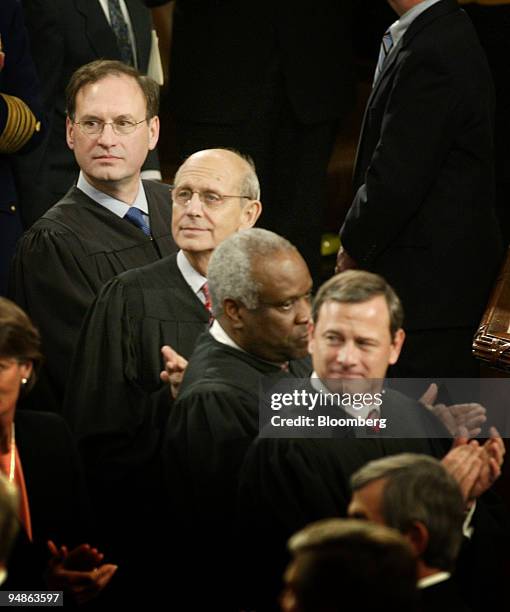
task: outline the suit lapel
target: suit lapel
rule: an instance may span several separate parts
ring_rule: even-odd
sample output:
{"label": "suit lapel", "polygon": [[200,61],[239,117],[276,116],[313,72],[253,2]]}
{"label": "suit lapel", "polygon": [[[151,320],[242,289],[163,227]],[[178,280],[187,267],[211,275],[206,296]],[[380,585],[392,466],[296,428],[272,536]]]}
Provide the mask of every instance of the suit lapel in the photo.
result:
{"label": "suit lapel", "polygon": [[88,39],[91,46],[98,58],[121,59],[115,36],[109,25],[105,15],[98,0],[74,0],[77,11],[83,16],[84,22],[85,34]]}
{"label": "suit lapel", "polygon": [[139,0],[125,0],[134,34],[137,57],[138,68],[142,73],[146,73],[149,60],[151,44],[151,34],[152,24],[149,12],[142,4]]}

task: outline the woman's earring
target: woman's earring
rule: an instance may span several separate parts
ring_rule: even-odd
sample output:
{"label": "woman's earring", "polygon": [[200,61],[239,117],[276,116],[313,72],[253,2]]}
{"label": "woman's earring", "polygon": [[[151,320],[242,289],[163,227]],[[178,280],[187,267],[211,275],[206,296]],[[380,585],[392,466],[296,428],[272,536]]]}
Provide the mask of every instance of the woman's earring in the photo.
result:
{"label": "woman's earring", "polygon": [[21,383],[24,387],[28,381],[28,379],[24,377],[21,379]]}

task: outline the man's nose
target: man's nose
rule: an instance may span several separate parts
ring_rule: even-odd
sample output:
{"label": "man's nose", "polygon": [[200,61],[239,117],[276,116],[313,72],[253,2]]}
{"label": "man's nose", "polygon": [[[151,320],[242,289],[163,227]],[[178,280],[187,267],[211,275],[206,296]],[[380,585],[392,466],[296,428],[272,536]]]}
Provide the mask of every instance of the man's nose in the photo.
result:
{"label": "man's nose", "polygon": [[301,325],[309,322],[311,315],[311,311],[310,296],[303,296],[297,300],[296,306],[296,323]]}
{"label": "man's nose", "polygon": [[358,357],[358,350],[353,343],[349,342],[345,342],[337,351],[336,361],[340,364],[346,366],[354,365],[357,361]]}
{"label": "man's nose", "polygon": [[199,193],[193,192],[191,197],[186,207],[186,213],[192,216],[201,216],[203,212],[203,204],[199,197]]}
{"label": "man's nose", "polygon": [[98,137],[98,143],[103,145],[108,146],[112,145],[117,140],[117,136],[113,129],[113,125],[109,123],[104,123],[103,129],[101,133]]}

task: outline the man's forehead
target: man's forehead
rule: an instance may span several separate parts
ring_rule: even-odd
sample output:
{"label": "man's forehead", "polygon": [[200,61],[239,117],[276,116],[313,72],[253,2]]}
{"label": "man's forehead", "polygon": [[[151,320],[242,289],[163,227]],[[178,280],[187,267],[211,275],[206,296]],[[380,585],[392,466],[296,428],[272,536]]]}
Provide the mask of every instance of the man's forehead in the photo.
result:
{"label": "man's forehead", "polygon": [[265,295],[269,296],[274,300],[285,300],[294,297],[299,297],[311,291],[312,281],[305,262],[295,249],[284,249],[271,254],[270,259],[263,256],[255,257],[252,263],[253,275],[260,288],[259,294],[263,300]]}
{"label": "man's forehead", "polygon": [[369,482],[358,490],[354,491],[351,504],[351,509],[360,511],[362,508],[370,514],[371,521],[380,516],[382,499],[387,482],[387,478],[378,478]]}
{"label": "man's forehead", "polygon": [[[80,88],[76,95],[76,105],[92,104],[96,101],[101,104],[112,103],[112,105],[124,107],[128,110],[141,103],[145,105],[146,101],[142,90],[134,78],[128,75],[120,74],[121,75],[111,74],[91,83],[87,83]],[[125,87],[132,90],[129,96],[111,95],[118,91],[119,87]]]}
{"label": "man's forehead", "polygon": [[198,155],[194,155],[183,164],[177,173],[175,182],[179,184],[198,182],[203,184],[210,182],[222,184],[229,184],[233,182],[238,182],[243,172],[243,166],[240,159],[236,157],[217,154],[211,152],[210,154]]}
{"label": "man's forehead", "polygon": [[361,302],[341,302],[334,300],[327,300],[321,306],[318,312],[317,321],[317,325],[328,326],[340,325],[342,323],[349,323],[352,325],[369,325],[374,329],[383,329],[385,330],[389,328],[389,311],[386,301],[383,296],[375,296],[369,300]]}

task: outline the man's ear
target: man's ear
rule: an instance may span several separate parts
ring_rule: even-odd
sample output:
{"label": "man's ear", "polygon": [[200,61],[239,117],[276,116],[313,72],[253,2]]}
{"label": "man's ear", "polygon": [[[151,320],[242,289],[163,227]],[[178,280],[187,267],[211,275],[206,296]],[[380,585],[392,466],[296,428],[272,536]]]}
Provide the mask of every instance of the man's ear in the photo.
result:
{"label": "man's ear", "polygon": [[398,360],[403,344],[405,340],[405,331],[401,328],[396,331],[391,344],[389,360],[389,365],[394,365]]}
{"label": "man's ear", "polygon": [[149,136],[148,150],[155,150],[159,137],[160,127],[160,123],[159,118],[157,115],[148,120]]}
{"label": "man's ear", "polygon": [[262,210],[262,204],[257,200],[253,200],[244,205],[242,210],[241,221],[240,225],[239,230],[248,229],[254,226],[260,215]]}
{"label": "man's ear", "polygon": [[238,329],[243,326],[242,315],[240,312],[240,304],[232,299],[228,298],[224,300],[223,307],[223,311],[224,315],[229,321],[233,328]]}
{"label": "man's ear", "polygon": [[72,151],[74,148],[74,134],[75,126],[73,122],[68,115],[66,118],[66,140],[69,147]]}
{"label": "man's ear", "polygon": [[429,533],[427,528],[421,521],[415,521],[409,529],[404,534],[406,538],[410,543],[416,557],[420,558],[427,549],[429,540]]}

